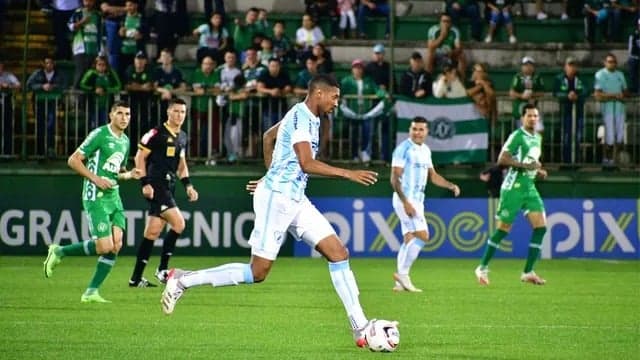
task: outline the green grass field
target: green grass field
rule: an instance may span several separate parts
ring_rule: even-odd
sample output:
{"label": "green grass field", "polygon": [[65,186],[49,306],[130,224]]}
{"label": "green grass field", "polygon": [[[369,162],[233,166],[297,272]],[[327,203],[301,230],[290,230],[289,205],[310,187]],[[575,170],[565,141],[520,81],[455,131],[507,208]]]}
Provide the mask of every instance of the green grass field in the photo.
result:
{"label": "green grass field", "polygon": [[[391,277],[396,262],[391,259],[354,259],[351,264],[360,285],[362,303],[367,316],[400,321],[401,344],[394,354],[373,353],[354,347],[344,311],[332,287],[325,262],[318,259],[279,259],[266,282],[258,285],[223,288],[201,287],[188,290],[171,317],[162,314],[159,302],[161,289],[130,289],[126,285],[134,261],[132,257],[121,257],[100,292],[113,304],[80,304],[79,299],[93,271],[95,258],[66,258],[49,280],[42,276],[42,257],[1,257],[0,264],[0,359],[358,359],[362,358],[445,359],[640,359],[640,262],[621,262],[558,260],[540,262],[538,272],[548,280],[547,285],[538,287],[518,282],[523,261],[497,260],[492,263],[491,286],[485,289],[477,285],[473,272],[476,261],[420,258],[413,267],[412,276],[415,284],[425,289],[425,293],[393,293]],[[246,261],[242,259],[175,257],[171,264],[187,268],[203,268],[229,261]],[[147,270],[150,274],[157,261],[155,257]]]}

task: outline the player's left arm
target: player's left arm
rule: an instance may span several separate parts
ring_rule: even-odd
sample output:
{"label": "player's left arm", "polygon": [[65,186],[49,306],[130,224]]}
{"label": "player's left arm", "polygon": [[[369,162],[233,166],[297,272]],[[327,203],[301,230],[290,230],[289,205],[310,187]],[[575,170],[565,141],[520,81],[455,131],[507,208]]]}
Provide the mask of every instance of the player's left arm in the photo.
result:
{"label": "player's left arm", "polygon": [[190,180],[189,175],[188,166],[186,160],[186,156],[183,154],[181,154],[177,170],[177,174],[181,182],[184,186],[189,201],[193,202],[198,200],[198,194]]}
{"label": "player's left arm", "polygon": [[545,180],[547,178],[548,174],[546,170],[541,168],[539,170],[538,168],[536,175],[537,179],[541,180]]}
{"label": "player's left arm", "polygon": [[275,144],[277,137],[278,130],[281,122],[280,121],[274,125],[266,131],[263,135],[263,152],[265,167],[269,169],[272,161],[272,157]]}
{"label": "player's left arm", "polygon": [[142,171],[136,168],[135,167],[128,171],[127,170],[125,166],[124,166],[120,168],[122,169],[118,175],[118,180],[122,180],[139,179],[142,177]]}
{"label": "player's left arm", "polygon": [[453,192],[454,196],[459,196],[460,192],[460,188],[455,184],[447,180],[438,173],[432,166],[429,170],[429,176],[433,184],[440,187],[445,188]]}

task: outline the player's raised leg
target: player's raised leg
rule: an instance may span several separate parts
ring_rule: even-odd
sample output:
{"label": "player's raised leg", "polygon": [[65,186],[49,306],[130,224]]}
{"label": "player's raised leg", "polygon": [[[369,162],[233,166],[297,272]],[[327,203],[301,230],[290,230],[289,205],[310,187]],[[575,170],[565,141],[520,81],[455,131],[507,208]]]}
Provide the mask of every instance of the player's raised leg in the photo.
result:
{"label": "player's raised leg", "polygon": [[538,260],[544,237],[547,229],[546,226],[546,219],[544,211],[532,211],[527,213],[527,217],[533,229],[532,235],[529,244],[529,248],[524,270],[521,276],[521,281],[537,285],[544,285],[546,281],[535,273],[533,269],[535,264]]}

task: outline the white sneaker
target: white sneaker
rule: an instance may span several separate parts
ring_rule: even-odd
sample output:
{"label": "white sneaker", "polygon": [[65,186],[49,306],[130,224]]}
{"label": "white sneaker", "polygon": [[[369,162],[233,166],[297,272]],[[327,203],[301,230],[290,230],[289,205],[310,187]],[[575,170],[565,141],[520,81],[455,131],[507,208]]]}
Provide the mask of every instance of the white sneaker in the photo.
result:
{"label": "white sneaker", "polygon": [[394,273],[394,280],[401,285],[404,290],[411,292],[421,292],[424,290],[415,287],[412,283],[410,278],[409,275],[405,275],[396,273]]}
{"label": "white sneaker", "polygon": [[185,290],[186,290],[179,281],[179,278],[186,272],[180,269],[169,269],[166,285],[161,298],[162,309],[165,314],[170,315],[174,310],[174,308],[177,302],[182,296]]}
{"label": "white sneaker", "polygon": [[531,283],[535,285],[543,285],[547,282],[544,279],[537,275],[534,271],[531,271],[527,273],[523,273],[520,278],[522,282],[526,282]]}
{"label": "white sneaker", "polygon": [[396,292],[400,292],[405,290],[403,286],[397,281],[395,281],[395,286],[391,289]]}
{"label": "white sneaker", "polygon": [[492,37],[489,35],[487,35],[484,40],[485,43],[491,43],[492,41]]}
{"label": "white sneaker", "polygon": [[510,35],[509,38],[509,42],[510,44],[514,44],[517,43],[517,39],[514,35]]}
{"label": "white sneaker", "polygon": [[536,17],[538,21],[539,20],[545,20],[549,17],[548,16],[547,14],[543,12],[539,12]]}
{"label": "white sneaker", "polygon": [[364,163],[369,163],[371,159],[371,158],[367,151],[361,151],[360,156],[361,161]]}
{"label": "white sneaker", "polygon": [[489,272],[488,268],[483,268],[482,266],[478,266],[475,270],[475,274],[478,281],[480,285],[489,285],[489,281],[488,272]]}
{"label": "white sneaker", "polygon": [[164,284],[168,283],[167,282],[168,276],[168,270],[162,270],[156,269],[155,273],[155,277],[159,280],[158,281]]}
{"label": "white sneaker", "polygon": [[564,12],[561,16],[561,20],[568,20],[569,18],[569,16],[565,13]]}

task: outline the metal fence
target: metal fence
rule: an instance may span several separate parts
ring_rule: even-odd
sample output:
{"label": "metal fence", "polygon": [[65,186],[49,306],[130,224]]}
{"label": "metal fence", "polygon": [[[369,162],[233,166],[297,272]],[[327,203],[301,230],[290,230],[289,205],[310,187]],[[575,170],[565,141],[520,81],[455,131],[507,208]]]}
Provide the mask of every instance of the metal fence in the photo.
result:
{"label": "metal fence", "polygon": [[[293,95],[281,98],[252,95],[238,98],[228,94],[202,96],[191,92],[184,92],[177,95],[187,101],[189,110],[183,129],[189,135],[189,159],[211,163],[222,161],[258,161],[262,156],[262,133],[281,118],[291,106],[302,98]],[[48,99],[28,98],[29,110],[25,121],[18,121],[19,113],[9,92],[0,93],[2,132],[0,151],[1,157],[28,158],[64,158],[73,152],[91,129],[108,121],[108,109],[113,99],[102,105],[90,96],[79,91],[66,91],[59,96]],[[321,125],[320,157],[334,161],[389,162],[395,139],[395,119],[388,104],[379,112],[371,112],[382,101],[374,96],[352,96],[343,96],[341,109],[323,119]],[[543,123],[543,162],[548,163],[561,163],[581,165],[601,164],[604,127],[598,104],[592,97],[585,102],[582,120],[576,108],[568,115],[554,97],[544,97],[538,103]],[[166,120],[166,102],[150,95],[120,93],[116,98],[128,100],[132,107],[132,120],[127,132],[131,140],[131,157],[135,154],[137,142],[146,131]],[[636,166],[640,164],[640,97],[626,99],[626,121],[624,143],[618,154],[618,164],[622,166]],[[490,126],[489,140],[490,148],[488,161],[495,161],[502,145],[511,131],[518,125],[511,115],[511,99],[500,95],[497,100],[498,117]]]}

